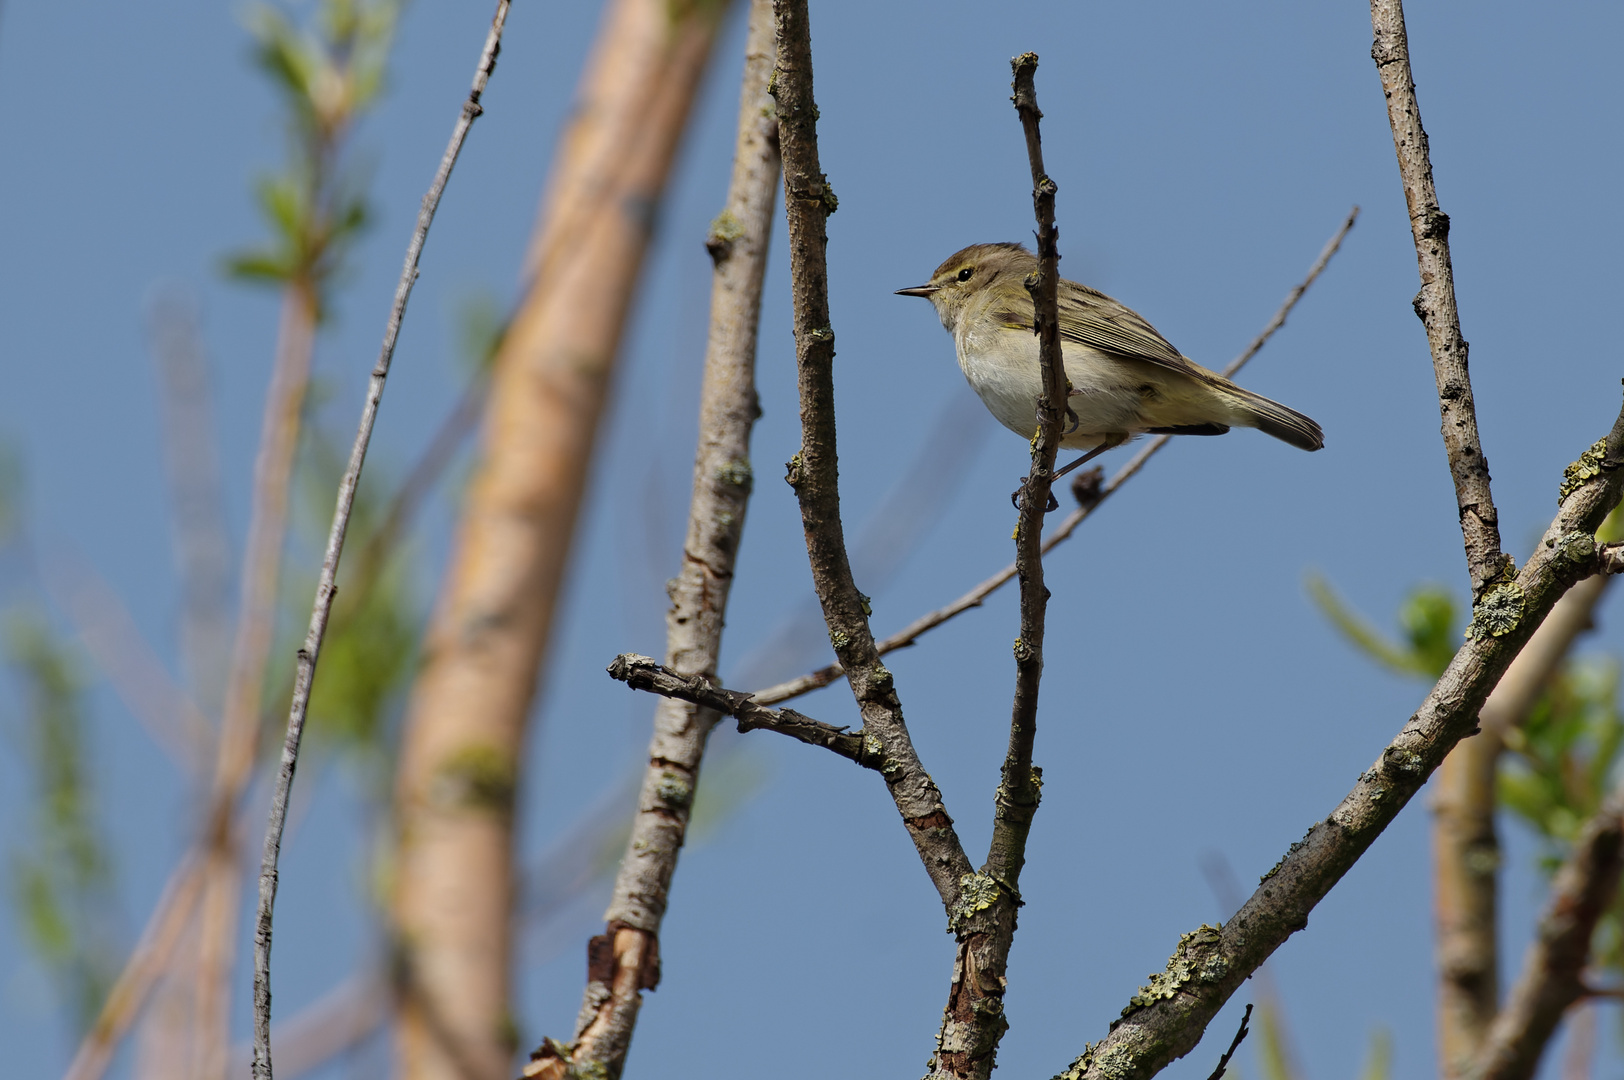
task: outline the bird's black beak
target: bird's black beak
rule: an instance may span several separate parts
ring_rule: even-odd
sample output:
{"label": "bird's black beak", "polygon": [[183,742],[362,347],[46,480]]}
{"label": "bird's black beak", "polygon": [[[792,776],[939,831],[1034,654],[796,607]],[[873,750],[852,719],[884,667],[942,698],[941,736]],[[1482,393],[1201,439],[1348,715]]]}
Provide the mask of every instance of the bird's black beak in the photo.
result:
{"label": "bird's black beak", "polygon": [[925,298],[929,298],[936,292],[940,290],[940,286],[928,285],[900,289],[895,291],[895,295],[901,295]]}

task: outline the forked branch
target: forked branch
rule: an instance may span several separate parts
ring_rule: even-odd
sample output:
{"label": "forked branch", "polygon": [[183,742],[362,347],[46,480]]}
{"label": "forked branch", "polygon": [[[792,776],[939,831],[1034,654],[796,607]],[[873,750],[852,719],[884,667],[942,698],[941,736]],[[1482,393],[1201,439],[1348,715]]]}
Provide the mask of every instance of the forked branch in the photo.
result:
{"label": "forked branch", "polygon": [[1624,490],[1624,415],[1622,411],[1609,434],[1567,470],[1559,511],[1521,572],[1479,605],[1465,642],[1424,702],[1336,808],[1311,828],[1262,879],[1258,889],[1229,922],[1220,928],[1204,927],[1182,937],[1165,973],[1134,997],[1105,1039],[1089,1046],[1062,1076],[1069,1080],[1144,1080],[1193,1048],[1207,1025],[1242,982],[1292,934],[1305,925],[1310,912],[1371,845],[1459,741],[1474,731],[1478,714],[1493,687],[1559,599],[1575,581],[1601,571],[1603,555],[1593,536]]}
{"label": "forked branch", "polygon": [[868,621],[866,600],[853,580],[840,517],[832,363],[835,338],[828,305],[825,221],[838,203],[819,162],[807,0],[774,0],[778,56],[773,86],[779,122],[791,267],[793,312],[802,435],[800,452],[790,461],[786,478],[797,493],[814,584],[835,652],[845,671],[864,724],[862,734],[877,744],[885,761],[885,781],[918,853],[947,911],[954,910],[971,867],[934,781],[920,763],[905,724],[891,673],[882,665]]}
{"label": "forked branch", "polygon": [[1029,831],[1041,797],[1041,771],[1032,763],[1042,669],[1048,591],[1044,584],[1041,534],[1061,439],[1069,386],[1063,365],[1058,312],[1058,232],[1054,221],[1056,186],[1044,169],[1035,82],[1038,55],[1028,52],[1012,60],[1014,103],[1023,126],[1030,167],[1037,229],[1038,270],[1024,283],[1032,298],[1042,380],[1029,471],[1018,494],[1019,516],[1015,533],[1017,575],[1020,582],[1020,634],[1014,646],[1016,677],[1008,745],[996,794],[993,832],[986,864],[966,885],[976,901],[960,906],[950,924],[957,940],[954,972],[933,1059],[931,1077],[984,1080],[994,1069],[999,1042],[1008,1025],[1003,1010],[1008,957],[1015,933],[1021,873]]}

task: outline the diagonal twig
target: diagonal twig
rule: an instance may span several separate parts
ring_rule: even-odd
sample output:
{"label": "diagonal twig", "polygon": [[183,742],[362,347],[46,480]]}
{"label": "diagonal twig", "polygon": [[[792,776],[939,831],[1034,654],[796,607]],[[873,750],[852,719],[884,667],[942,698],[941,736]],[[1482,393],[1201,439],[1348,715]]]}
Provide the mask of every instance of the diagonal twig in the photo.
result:
{"label": "diagonal twig", "polygon": [[1144,1080],[1193,1048],[1210,1021],[1239,986],[1289,936],[1306,925],[1307,916],[1405,806],[1456,744],[1474,731],[1479,711],[1496,683],[1562,595],[1575,581],[1602,571],[1606,552],[1595,544],[1593,534],[1624,491],[1624,414],[1622,410],[1608,436],[1567,470],[1559,512],[1500,602],[1477,612],[1466,641],[1419,708],[1329,816],[1315,823],[1263,879],[1242,908],[1220,928],[1204,927],[1182,937],[1166,971],[1133,998],[1104,1040],[1088,1046],[1061,1078],[1069,1080]]}
{"label": "diagonal twig", "polygon": [[[947,605],[922,616],[898,632],[876,643],[881,656],[911,645],[925,633],[971,609],[982,605],[986,598],[1016,576],[1016,566],[1012,563]],[[1321,274],[1357,220],[1361,209],[1356,205],[1323,248],[1303,280],[1294,287],[1260,334],[1221,372],[1226,378],[1234,375],[1260,351],[1273,334],[1281,328],[1299,300]],[[1147,442],[1113,477],[1077,509],[1073,510],[1043,541],[1044,554],[1071,537],[1076,528],[1171,441],[1172,435],[1158,435]],[[838,662],[801,676],[757,691],[752,696],[761,704],[777,704],[831,684],[843,676],[844,668]]]}
{"label": "diagonal twig", "polygon": [[443,191],[472,123],[482,111],[480,100],[495,64],[510,0],[498,0],[467,100],[463,104],[448,145],[424,199],[408,246],[377,361],[369,379],[368,390],[349,460],[341,480],[306,639],[297,656],[297,674],[282,754],[274,787],[262,858],[255,936],[255,973],[254,996],[255,1044],[252,1069],[255,1080],[270,1080],[273,1075],[270,1042],[271,993],[269,965],[279,849],[314,673],[334,597],[337,568],[358,483],[405,310],[416,279],[421,252]]}
{"label": "diagonal twig", "polygon": [[1233,1055],[1249,1032],[1249,1023],[1253,1008],[1253,1004],[1249,1003],[1245,1006],[1244,1014],[1238,1029],[1229,1046],[1221,1056],[1214,1071],[1209,1075],[1208,1080],[1222,1080]]}
{"label": "diagonal twig", "polygon": [[870,768],[879,769],[881,759],[875,754],[865,754],[863,734],[813,719],[790,709],[773,709],[758,705],[750,695],[721,688],[704,675],[683,675],[649,657],[636,654],[621,654],[607,667],[608,674],[631,688],[690,703],[737,719],[740,732],[759,729],[775,731],[807,744],[823,746],[841,756]]}

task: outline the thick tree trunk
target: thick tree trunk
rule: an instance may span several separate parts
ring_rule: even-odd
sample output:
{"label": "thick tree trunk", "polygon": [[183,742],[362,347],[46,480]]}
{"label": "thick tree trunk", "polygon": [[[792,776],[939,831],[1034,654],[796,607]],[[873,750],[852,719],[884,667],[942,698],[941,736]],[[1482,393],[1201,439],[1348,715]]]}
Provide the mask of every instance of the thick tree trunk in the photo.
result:
{"label": "thick tree trunk", "polygon": [[417,1080],[494,1080],[507,1075],[515,1041],[508,1012],[513,794],[541,660],[545,656],[599,418],[606,399],[625,316],[648,243],[652,220],[726,3],[614,0],[585,74],[578,111],[565,134],[527,269],[527,294],[496,358],[482,464],[468,495],[451,565],[425,642],[424,662],[408,706],[396,791],[400,851],[394,904],[405,978],[398,1047],[402,1075]]}

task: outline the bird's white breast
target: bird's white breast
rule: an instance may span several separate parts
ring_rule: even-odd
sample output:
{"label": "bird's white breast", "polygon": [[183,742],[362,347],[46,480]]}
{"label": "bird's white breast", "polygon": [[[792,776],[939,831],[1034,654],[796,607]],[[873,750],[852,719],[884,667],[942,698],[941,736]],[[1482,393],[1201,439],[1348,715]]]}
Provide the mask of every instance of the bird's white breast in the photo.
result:
{"label": "bird's white breast", "polygon": [[[1028,439],[1036,430],[1036,405],[1041,392],[1037,337],[1029,331],[992,325],[985,329],[967,329],[955,334],[957,357],[966,379],[1000,423]],[[1069,341],[1062,344],[1065,367],[1073,392],[1067,403],[1077,422],[1063,442],[1066,448],[1081,449],[1096,446],[1108,436],[1133,433],[1141,428],[1139,421],[1141,375],[1122,361]]]}

